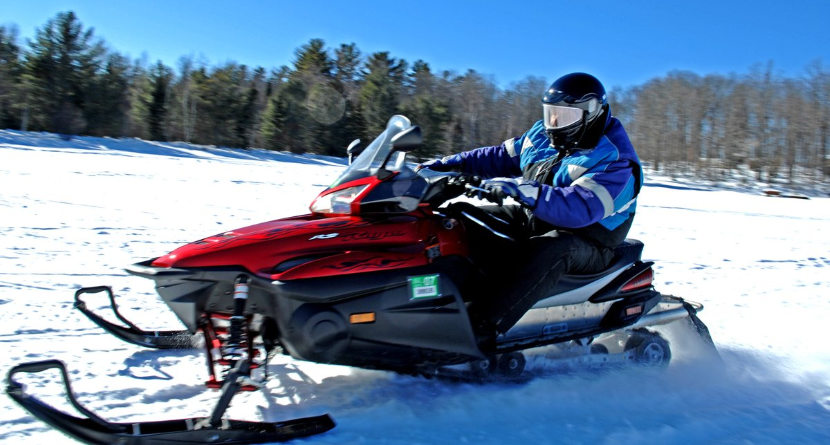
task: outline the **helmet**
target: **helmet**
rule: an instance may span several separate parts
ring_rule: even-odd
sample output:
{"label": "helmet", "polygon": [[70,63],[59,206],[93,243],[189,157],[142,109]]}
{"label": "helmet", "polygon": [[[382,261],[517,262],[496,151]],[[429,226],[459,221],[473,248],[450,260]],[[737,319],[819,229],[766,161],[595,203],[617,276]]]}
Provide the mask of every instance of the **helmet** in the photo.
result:
{"label": "helmet", "polygon": [[585,73],[571,73],[557,79],[547,90],[542,99],[545,129],[553,147],[567,151],[577,148],[592,148],[598,143],[603,131],[608,110],[607,96],[603,85],[594,77]]}

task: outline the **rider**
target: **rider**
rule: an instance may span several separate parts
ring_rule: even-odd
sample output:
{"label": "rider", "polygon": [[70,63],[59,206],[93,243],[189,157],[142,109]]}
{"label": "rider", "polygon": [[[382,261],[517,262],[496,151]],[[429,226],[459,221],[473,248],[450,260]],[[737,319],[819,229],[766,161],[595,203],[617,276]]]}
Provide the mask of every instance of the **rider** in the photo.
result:
{"label": "rider", "polygon": [[452,204],[453,210],[474,224],[467,224],[472,257],[490,280],[479,289],[498,298],[477,298],[470,309],[477,328],[485,333],[506,332],[538,301],[553,294],[558,279],[565,273],[596,273],[608,267],[613,258],[613,249],[625,239],[633,220],[642,174],[639,159],[621,123],[611,115],[604,87],[595,77],[584,73],[570,73],[554,81],[542,98],[543,118],[519,137],[509,139],[496,146],[482,147],[425,163],[418,167],[439,171],[457,171],[486,178],[480,186],[497,199],[512,198],[518,205],[476,207],[467,203]]}

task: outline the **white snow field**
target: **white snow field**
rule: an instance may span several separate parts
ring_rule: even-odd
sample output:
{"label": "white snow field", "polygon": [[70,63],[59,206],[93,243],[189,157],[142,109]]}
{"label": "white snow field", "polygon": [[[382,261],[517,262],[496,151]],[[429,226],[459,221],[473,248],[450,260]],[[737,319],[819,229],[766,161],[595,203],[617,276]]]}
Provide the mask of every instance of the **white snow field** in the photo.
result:
{"label": "white snow field", "polygon": [[[648,176],[641,194],[637,219],[629,236],[645,242],[644,258],[656,261],[656,289],[706,305],[701,315],[721,353],[722,363],[702,354],[699,343],[668,330],[675,360],[665,369],[628,368],[611,372],[562,373],[522,383],[464,384],[297,361],[281,356],[272,361],[270,371],[283,375],[259,391],[238,395],[227,414],[234,419],[275,421],[330,412],[337,424],[334,430],[296,443],[447,444],[461,443],[670,444],[710,443],[773,444],[830,444],[830,198],[817,195],[808,200],[761,196],[757,191],[718,188]],[[66,362],[79,401],[107,420],[121,422],[208,416],[219,393],[203,387],[207,377],[202,350],[154,351],[127,344],[104,332],[72,307],[73,292],[81,286],[112,285],[120,299],[122,312],[144,329],[179,329],[183,327],[156,295],[151,281],[127,275],[121,268],[166,253],[183,243],[249,224],[307,212],[309,202],[343,169],[343,159],[105,138],[74,138],[68,142],[48,133],[0,132],[0,377],[17,363],[55,358]],[[0,443],[58,444],[76,442],[35,419],[4,394],[0,396]],[[57,371],[19,376],[31,393],[72,413],[63,397]],[[87,297],[92,309],[105,309],[104,295]]]}

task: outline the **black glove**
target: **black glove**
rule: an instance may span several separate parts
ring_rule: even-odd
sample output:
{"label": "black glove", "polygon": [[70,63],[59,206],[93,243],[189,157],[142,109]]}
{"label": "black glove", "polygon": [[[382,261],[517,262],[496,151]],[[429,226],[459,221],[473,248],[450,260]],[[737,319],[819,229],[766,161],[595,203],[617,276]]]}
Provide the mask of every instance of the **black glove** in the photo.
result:
{"label": "black glove", "polygon": [[540,193],[541,188],[538,182],[534,181],[517,180],[512,178],[494,178],[482,181],[481,187],[487,190],[500,201],[509,196],[518,202],[523,206],[532,210],[536,208]]}
{"label": "black glove", "polygon": [[440,159],[430,161],[420,164],[416,167],[416,171],[424,168],[439,172],[460,171],[462,166],[462,160],[459,154],[447,156]]}

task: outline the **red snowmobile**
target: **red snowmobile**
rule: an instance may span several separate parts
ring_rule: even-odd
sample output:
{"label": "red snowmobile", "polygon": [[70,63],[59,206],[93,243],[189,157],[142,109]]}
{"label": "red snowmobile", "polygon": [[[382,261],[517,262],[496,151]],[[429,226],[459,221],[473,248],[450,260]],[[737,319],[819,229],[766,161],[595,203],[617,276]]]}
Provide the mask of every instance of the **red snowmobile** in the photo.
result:
{"label": "red snowmobile", "polygon": [[[20,364],[9,372],[7,393],[35,416],[72,436],[91,443],[255,443],[281,441],[321,433],[335,426],[329,415],[273,423],[227,420],[222,417],[235,393],[258,387],[252,370],[264,371],[273,354],[284,353],[301,360],[456,379],[524,379],[525,349],[554,345],[563,351],[562,361],[578,357],[581,362],[666,364],[671,358],[669,343],[659,334],[645,328],[684,319],[711,345],[707,328],[696,315],[703,306],[657,292],[652,285],[652,262],[641,262],[642,242],[628,239],[616,249],[616,260],[604,271],[590,276],[564,276],[554,294],[538,302],[515,326],[492,341],[484,341],[468,316],[468,307],[476,298],[469,285],[482,277],[468,255],[464,228],[470,224],[487,224],[441,204],[470,192],[486,197],[476,178],[452,173],[416,172],[406,163],[406,152],[421,144],[420,129],[403,116],[393,116],[384,130],[310,206],[310,214],[271,221],[215,235],[180,247],[168,254],[130,266],[128,273],[154,280],[159,294],[187,328],[179,331],[151,332],[142,330],[120,314],[111,288],[104,286],[78,289],[74,306],[103,328],[127,342],[154,348],[189,348],[196,333],[203,335],[208,367],[208,386],[223,391],[211,417],[128,424],[108,422],[83,407],[73,396],[62,362],[50,361]],[[68,399],[84,417],[71,416],[26,393],[14,375],[54,368],[62,370]],[[82,295],[106,293],[118,322],[110,321],[88,309]],[[498,228],[486,227],[500,237]]]}

